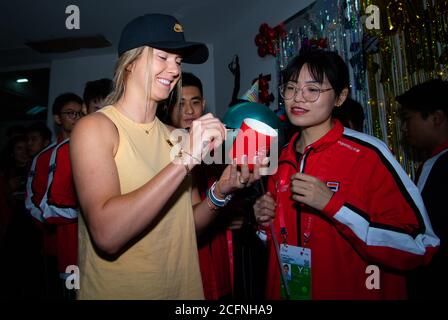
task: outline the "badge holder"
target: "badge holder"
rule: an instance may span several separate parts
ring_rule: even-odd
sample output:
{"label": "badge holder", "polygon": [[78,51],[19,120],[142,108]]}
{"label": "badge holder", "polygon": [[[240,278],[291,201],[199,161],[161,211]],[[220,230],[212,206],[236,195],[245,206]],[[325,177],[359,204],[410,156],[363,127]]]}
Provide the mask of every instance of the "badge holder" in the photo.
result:
{"label": "badge holder", "polygon": [[282,265],[281,271],[282,275],[286,280],[288,284],[288,292],[281,292],[281,295],[287,297],[292,300],[311,300],[311,250],[307,248],[290,245],[285,243],[280,245],[280,252],[279,252]]}

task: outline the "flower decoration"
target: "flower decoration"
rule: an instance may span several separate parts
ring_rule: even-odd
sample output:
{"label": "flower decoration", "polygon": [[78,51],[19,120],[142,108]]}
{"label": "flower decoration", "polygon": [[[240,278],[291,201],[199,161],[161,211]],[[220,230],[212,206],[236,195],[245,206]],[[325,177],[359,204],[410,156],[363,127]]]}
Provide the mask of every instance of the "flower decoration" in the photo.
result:
{"label": "flower decoration", "polygon": [[286,37],[286,33],[283,23],[281,23],[273,28],[269,27],[268,23],[262,23],[259,28],[259,33],[255,37],[255,43],[258,48],[258,54],[260,57],[264,57],[268,55],[276,56],[278,51],[278,43],[279,39],[282,39]]}

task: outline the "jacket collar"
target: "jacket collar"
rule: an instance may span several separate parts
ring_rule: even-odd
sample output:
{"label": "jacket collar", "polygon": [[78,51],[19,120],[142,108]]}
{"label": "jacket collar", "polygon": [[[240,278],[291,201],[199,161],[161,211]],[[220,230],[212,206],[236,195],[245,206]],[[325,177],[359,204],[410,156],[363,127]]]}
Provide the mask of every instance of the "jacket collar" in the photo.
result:
{"label": "jacket collar", "polygon": [[448,141],[445,142],[437,146],[432,152],[430,157],[433,157],[441,152],[446,149],[448,149]]}
{"label": "jacket collar", "polygon": [[[344,128],[341,123],[337,119],[333,119],[333,128],[329,131],[322,137],[320,139],[309,145],[305,148],[305,152],[312,148],[315,152],[319,152],[324,150],[338,141],[342,137],[344,130]],[[297,154],[295,146],[297,142],[300,137],[300,131],[293,135],[290,141],[284,148],[281,154],[279,161],[288,161],[293,163],[297,163],[296,153]]]}

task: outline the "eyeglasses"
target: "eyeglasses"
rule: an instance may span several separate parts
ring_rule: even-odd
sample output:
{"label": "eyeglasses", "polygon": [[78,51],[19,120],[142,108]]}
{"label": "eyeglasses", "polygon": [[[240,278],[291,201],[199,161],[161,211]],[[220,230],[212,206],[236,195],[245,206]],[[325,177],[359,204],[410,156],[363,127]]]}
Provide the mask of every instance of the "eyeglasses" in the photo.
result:
{"label": "eyeglasses", "polygon": [[334,89],[331,88],[322,89],[315,85],[305,85],[300,89],[296,86],[290,83],[286,83],[279,87],[281,97],[285,100],[289,100],[295,97],[298,92],[302,90],[302,95],[304,99],[308,102],[313,102],[319,99],[320,93],[328,91]]}
{"label": "eyeglasses", "polygon": [[80,112],[76,111],[68,111],[64,112],[61,112],[61,114],[66,116],[67,118],[72,119],[80,118],[84,115],[83,112],[79,111]]}

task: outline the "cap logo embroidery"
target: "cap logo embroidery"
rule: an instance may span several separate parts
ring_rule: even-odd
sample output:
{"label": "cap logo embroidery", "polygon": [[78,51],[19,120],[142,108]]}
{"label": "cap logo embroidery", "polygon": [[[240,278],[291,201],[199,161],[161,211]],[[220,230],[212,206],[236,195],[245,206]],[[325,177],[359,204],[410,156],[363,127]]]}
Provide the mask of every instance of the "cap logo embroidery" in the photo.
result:
{"label": "cap logo embroidery", "polygon": [[176,23],[174,26],[174,28],[173,28],[175,32],[183,32],[183,28],[180,24]]}

